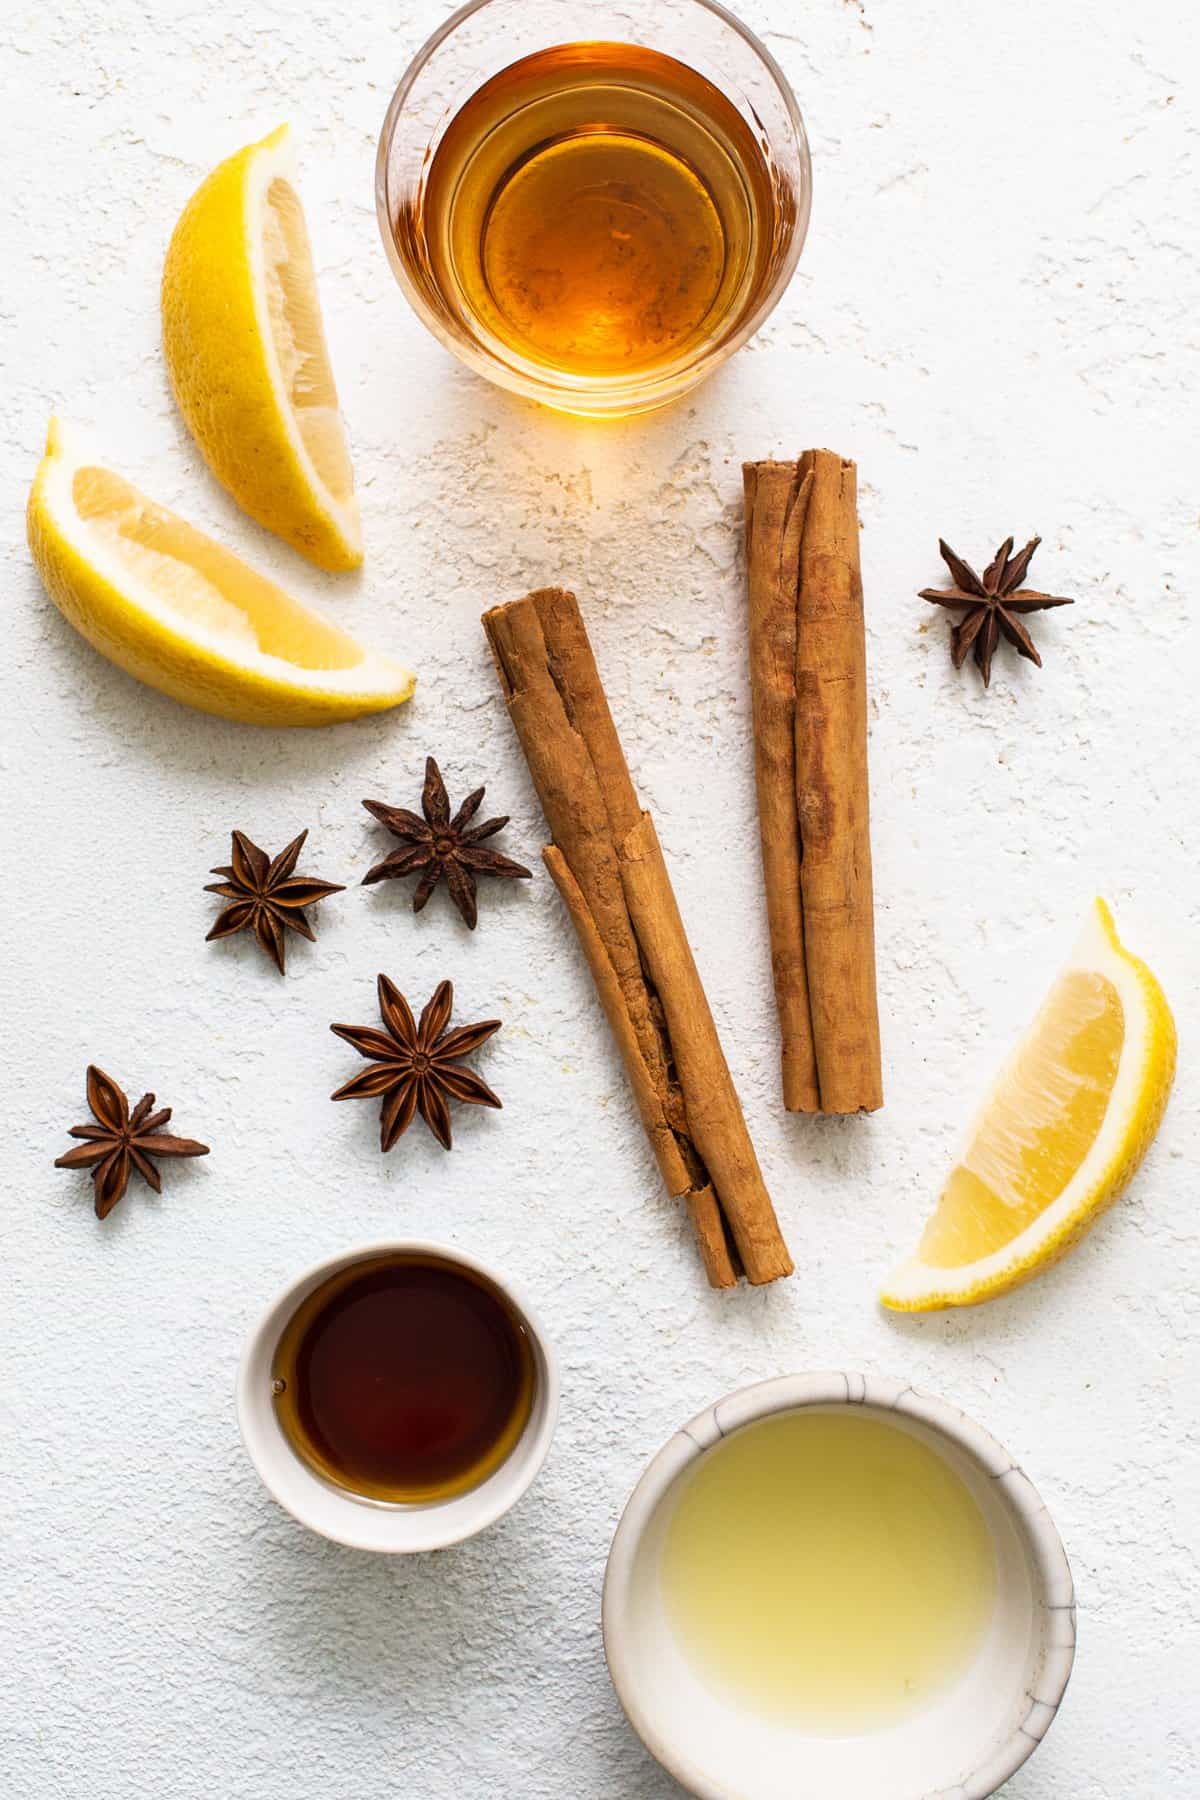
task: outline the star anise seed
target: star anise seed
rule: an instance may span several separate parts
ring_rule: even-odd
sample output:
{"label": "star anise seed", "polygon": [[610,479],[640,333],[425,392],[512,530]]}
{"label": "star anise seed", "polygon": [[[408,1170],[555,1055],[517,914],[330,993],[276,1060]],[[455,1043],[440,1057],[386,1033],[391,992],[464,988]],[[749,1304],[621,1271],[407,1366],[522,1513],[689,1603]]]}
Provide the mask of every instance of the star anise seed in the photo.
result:
{"label": "star anise seed", "polygon": [[1014,539],[1010,535],[1000,547],[981,577],[941,539],[939,550],[956,584],[951,590],[920,590],[920,597],[935,604],[963,610],[964,616],[952,629],[951,650],[954,667],[959,669],[971,649],[986,687],[990,684],[992,658],[1002,635],[1025,657],[1041,668],[1041,657],[1019,615],[1072,604],[1074,600],[1020,587],[1041,539],[1034,536],[1016,556],[1012,555]]}
{"label": "star anise seed", "polygon": [[205,890],[231,900],[206,936],[206,941],[227,937],[249,928],[282,975],[285,971],[286,930],[291,930],[312,941],[315,936],[304,909],[343,889],[341,885],[293,874],[299,854],[308,834],[305,829],[272,860],[241,831],[232,832],[231,865],[214,868],[211,872],[226,878],[219,883],[207,884]]}
{"label": "star anise seed", "polygon": [[366,799],[361,804],[406,847],[389,855],[366,874],[363,885],[421,873],[413,898],[413,912],[421,912],[442,877],[458,910],[468,927],[474,930],[477,920],[476,877],[481,874],[507,878],[530,878],[532,871],[495,851],[482,847],[482,841],[500,831],[510,821],[507,815],[470,826],[486,792],[482,785],[469,794],[452,818],[447,793],[436,759],[427,757],[422,798],[423,819],[409,810]]}
{"label": "star anise seed", "polygon": [[87,1069],[86,1088],[88,1105],[97,1123],[72,1127],[68,1134],[85,1142],[56,1159],[54,1167],[69,1169],[90,1168],[93,1176],[95,1213],[100,1220],[106,1218],[123,1196],[134,1168],[156,1193],[161,1191],[161,1179],[154,1160],[165,1157],[194,1157],[209,1154],[209,1146],[162,1130],[172,1116],[170,1107],[154,1112],[155,1096],[147,1092],[130,1112],[126,1095],[116,1082],[94,1064]]}
{"label": "star anise seed", "polygon": [[334,1024],[329,1028],[370,1061],[371,1066],[349,1080],[330,1097],[334,1100],[381,1097],[381,1150],[386,1153],[407,1130],[417,1112],[445,1150],[452,1147],[449,1100],[498,1108],[503,1104],[487,1084],[458,1060],[474,1052],[501,1027],[498,1019],[447,1030],[454,1000],[451,982],[441,981],[416,1024],[407,1001],[387,976],[378,975],[379,1010],[385,1029]]}

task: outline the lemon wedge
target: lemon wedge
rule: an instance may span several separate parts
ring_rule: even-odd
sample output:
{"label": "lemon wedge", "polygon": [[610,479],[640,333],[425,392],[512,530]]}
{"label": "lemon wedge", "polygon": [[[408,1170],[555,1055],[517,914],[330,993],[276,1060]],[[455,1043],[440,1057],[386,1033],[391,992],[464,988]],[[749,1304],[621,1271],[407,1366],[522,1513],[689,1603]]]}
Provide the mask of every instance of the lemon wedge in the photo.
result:
{"label": "lemon wedge", "polygon": [[1161,987],[1146,965],[1122,946],[1106,903],[1096,900],[1068,964],[991,1090],[916,1250],[891,1276],[879,1297],[895,1310],[920,1311],[977,1303],[1015,1287],[1063,1255],[1127,1186],[1157,1132],[1174,1078],[1176,1027]]}
{"label": "lemon wedge", "polygon": [[362,563],[362,544],[352,469],[326,343],[307,229],[295,182],[295,164],[288,125],[224,161],[201,185],[181,215],[168,248],[162,283],[162,323],[167,370],[184,419],[214,475],[249,514],[323,568],[344,571]]}
{"label": "lemon wedge", "polygon": [[145,497],[125,479],[89,457],[70,429],[52,419],[46,449],[30,494],[26,521],[33,559],[52,600],[82,635],[113,662],[150,685],[193,707],[240,721],[268,725],[317,725],[392,707],[410,696],[415,678],[397,663],[369,651],[175,514]]}

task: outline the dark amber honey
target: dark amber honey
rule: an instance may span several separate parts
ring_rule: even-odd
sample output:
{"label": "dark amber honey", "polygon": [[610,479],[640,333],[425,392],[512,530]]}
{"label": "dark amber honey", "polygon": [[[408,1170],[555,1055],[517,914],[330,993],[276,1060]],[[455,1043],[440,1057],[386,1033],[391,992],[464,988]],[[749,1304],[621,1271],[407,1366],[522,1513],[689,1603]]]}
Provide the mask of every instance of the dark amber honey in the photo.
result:
{"label": "dark amber honey", "polygon": [[272,1364],[273,1389],[279,1420],[293,1448],[316,1472],[339,1487],[377,1500],[413,1504],[444,1498],[476,1486],[499,1467],[517,1443],[530,1417],[537,1372],[528,1330],[516,1310],[487,1279],[456,1264],[427,1256],[393,1253],[356,1263],[334,1275],[306,1298],[283,1331]]}

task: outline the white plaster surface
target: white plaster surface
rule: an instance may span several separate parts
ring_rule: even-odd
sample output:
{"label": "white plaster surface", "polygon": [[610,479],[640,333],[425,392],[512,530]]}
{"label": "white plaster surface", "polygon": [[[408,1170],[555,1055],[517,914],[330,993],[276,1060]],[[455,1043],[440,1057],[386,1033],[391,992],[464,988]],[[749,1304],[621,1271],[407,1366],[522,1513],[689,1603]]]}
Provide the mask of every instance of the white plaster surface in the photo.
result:
{"label": "white plaster surface", "polygon": [[[603,428],[554,417],[478,384],[420,330],[390,279],[372,213],[373,140],[395,77],[442,11],[436,4],[266,0],[7,0],[0,23],[3,640],[4,1273],[0,1293],[0,1792],[27,1800],[665,1800],[675,1790],[625,1728],[600,1657],[599,1578],[617,1513],[646,1460],[677,1425],[732,1386],[781,1372],[843,1365],[902,1375],[976,1414],[1027,1468],[1057,1517],[1079,1585],[1080,1660],[1060,1719],[1010,1800],[1192,1800],[1198,1790],[1198,1353],[1195,661],[1197,321],[1196,18],[1173,0],[939,5],[932,0],[746,0],[796,86],[813,136],[816,198],[809,246],[792,290],[765,331],[701,392],[660,416]],[[799,1273],[770,1292],[708,1293],[678,1211],[664,1200],[579,954],[548,878],[485,893],[474,937],[439,899],[414,920],[404,889],[356,886],[385,843],[358,804],[365,794],[410,803],[431,750],[456,794],[486,777],[489,805],[514,815],[502,847],[533,863],[543,830],[477,625],[483,607],[549,579],[577,586],[634,772],[653,814]],[[348,1243],[390,1233],[448,1237],[512,1271],[556,1335],[565,1377],[561,1427],[546,1473],[519,1510],[480,1540],[419,1562],[373,1560],[310,1537],[268,1502],[238,1447],[231,1388],[243,1331],[288,1274]],[[868,1121],[795,1121],[782,1115],[754,819],[739,545],[740,459],[827,443],[859,459],[870,636],[876,880],[888,1109]],[[902,1322],[876,1310],[874,1282],[918,1228],[964,1119],[1099,891],[1166,982],[1180,1015],[1183,1066],[1163,1131],[1131,1194],[1061,1268],[983,1311]],[[23,499],[54,409],[81,420],[129,476],[420,669],[418,696],[403,713],[316,734],[259,733],[186,712],[103,663],[44,599],[23,546]],[[158,347],[157,276],[174,217],[214,161],[285,117],[295,121],[333,351],[356,458],[369,554],[361,579],[324,579],[250,524],[207,476],[171,404]],[[459,1112],[451,1157],[418,1132],[381,1160],[372,1110],[325,1101],[357,1061],[326,1024],[369,1019],[380,968],[418,999],[449,974],[464,1018],[503,1014],[507,1026],[479,1060],[506,1110]],[[1043,672],[1000,654],[991,694],[949,667],[945,621],[914,594],[939,578],[938,532],[975,560],[1007,533],[1045,535],[1034,577],[1080,603],[1034,621]],[[214,1154],[170,1170],[161,1201],[136,1186],[103,1229],[90,1214],[88,1180],[53,1170],[93,1058],[137,1095],[150,1085]],[[282,982],[249,942],[205,945],[213,904],[201,889],[236,824],[272,850],[308,825],[307,867],[344,883]]]}

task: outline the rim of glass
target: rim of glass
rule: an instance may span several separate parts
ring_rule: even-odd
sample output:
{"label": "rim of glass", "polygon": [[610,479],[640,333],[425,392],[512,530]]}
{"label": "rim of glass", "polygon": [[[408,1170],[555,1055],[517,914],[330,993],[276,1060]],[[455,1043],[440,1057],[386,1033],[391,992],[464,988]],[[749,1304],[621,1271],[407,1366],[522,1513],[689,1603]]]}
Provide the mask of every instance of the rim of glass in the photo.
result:
{"label": "rim of glass", "polygon": [[446,325],[411,278],[394,240],[389,176],[392,141],[398,119],[409,96],[433,55],[464,22],[502,0],[466,0],[435,29],[412,57],[388,105],[378,140],[375,184],[377,220],[391,269],[416,315],[448,350],[491,382],[542,402],[592,414],[625,412],[621,397],[632,397],[635,411],[648,410],[680,394],[733,355],[755,334],[778,303],[792,279],[805,243],[810,220],[812,191],[811,156],[804,122],[795,93],[784,71],[760,37],[718,0],[686,0],[689,4],[716,17],[740,37],[767,72],[782,101],[795,142],[800,168],[795,219],[787,251],[759,303],[726,340],[701,352],[693,361],[648,376],[561,376],[538,365],[494,357]]}

